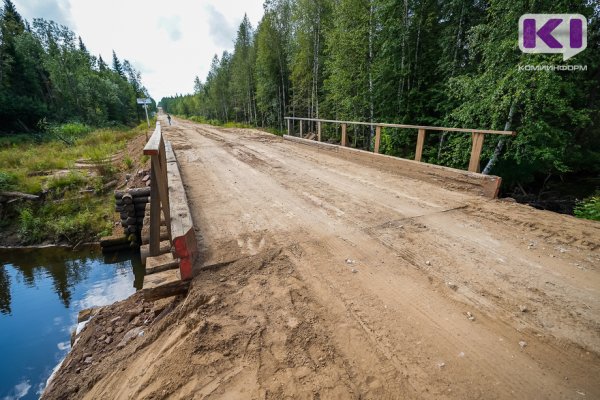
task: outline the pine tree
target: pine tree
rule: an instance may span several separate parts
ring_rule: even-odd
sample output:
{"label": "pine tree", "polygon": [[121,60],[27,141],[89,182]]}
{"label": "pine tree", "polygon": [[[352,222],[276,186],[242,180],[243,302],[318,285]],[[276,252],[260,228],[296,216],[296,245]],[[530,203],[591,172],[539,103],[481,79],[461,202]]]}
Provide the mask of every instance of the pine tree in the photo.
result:
{"label": "pine tree", "polygon": [[100,72],[103,72],[107,70],[107,65],[103,59],[101,55],[98,58],[98,68]]}
{"label": "pine tree", "polygon": [[126,79],[125,73],[124,73],[122,65],[116,54],[114,50],[113,49],[112,58],[112,70],[118,74],[121,78]]}
{"label": "pine tree", "polygon": [[239,27],[231,61],[231,86],[236,120],[240,120],[250,124],[256,120],[255,90],[254,77],[254,50],[252,45],[253,39],[253,29],[246,14]]}

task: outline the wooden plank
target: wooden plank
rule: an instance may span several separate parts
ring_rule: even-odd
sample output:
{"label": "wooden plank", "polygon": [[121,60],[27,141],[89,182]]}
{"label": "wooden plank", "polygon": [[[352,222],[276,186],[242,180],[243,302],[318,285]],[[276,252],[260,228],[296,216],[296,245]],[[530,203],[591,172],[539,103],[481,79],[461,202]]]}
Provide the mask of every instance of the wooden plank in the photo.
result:
{"label": "wooden plank", "polygon": [[157,167],[154,166],[159,163],[156,161],[157,155],[152,156],[151,180],[152,178],[151,190],[150,213],[150,230],[149,253],[150,256],[155,256],[159,254],[160,240],[160,197],[157,182]]}
{"label": "wooden plank", "polygon": [[379,153],[380,144],[381,138],[381,128],[380,126],[376,126],[376,131],[374,147],[374,153]]}
{"label": "wooden plank", "polygon": [[177,269],[179,266],[179,260],[173,257],[172,253],[166,253],[161,255],[152,257],[148,257],[146,260],[146,275],[160,272],[172,269]]}
{"label": "wooden plank", "polygon": [[319,122],[321,121],[317,122],[317,139],[320,143],[321,141],[321,122]]}
{"label": "wooden plank", "polygon": [[431,183],[453,190],[465,191],[490,198],[496,198],[501,182],[501,178],[496,176],[479,174],[457,169],[399,158],[382,154],[375,154],[371,152],[333,144],[316,142],[285,135],[283,139],[316,148],[320,151],[328,151],[333,155],[360,165],[369,165],[379,170],[401,175]]}
{"label": "wooden plank", "polygon": [[162,138],[160,124],[158,121],[154,132],[146,144],[143,150],[143,154],[148,155],[156,155],[160,152],[161,136]]}
{"label": "wooden plank", "polygon": [[422,158],[422,154],[424,143],[426,133],[425,129],[419,129],[418,132],[417,143],[415,157],[415,161],[416,161],[420,162]]}
{"label": "wooden plank", "polygon": [[[148,257],[150,257],[150,246],[151,245],[148,244],[140,246],[140,253],[142,264],[144,267]],[[171,243],[169,240],[165,240],[160,242],[158,255],[167,253],[171,251],[172,245],[171,247]]]}
{"label": "wooden plank", "polygon": [[128,237],[123,235],[118,235],[120,236],[111,236],[103,237],[100,239],[100,243],[101,247],[110,247],[110,246],[126,244],[129,245],[130,243]]}
{"label": "wooden plank", "polygon": [[171,235],[175,256],[180,259],[180,271],[181,279],[187,280],[192,278],[192,266],[198,254],[198,248],[195,236],[195,232],[185,190],[179,169],[177,163],[167,163],[168,182],[170,199]]}
{"label": "wooden plank", "polygon": [[472,143],[471,156],[468,171],[473,172],[479,172],[480,166],[479,167],[481,153],[484,140],[484,133],[472,133]]}
{"label": "wooden plank", "polygon": [[171,142],[166,140],[164,141],[165,147],[166,162],[175,162],[177,161],[175,155],[173,151]]}
{"label": "wooden plank", "polygon": [[422,129],[436,131],[443,131],[458,132],[473,133],[494,134],[515,136],[517,133],[513,131],[485,130],[480,129],[462,128],[437,127],[431,126],[408,125],[404,124],[378,123],[365,122],[349,121],[333,120],[309,118],[287,117],[283,119],[305,121],[319,121],[327,123],[332,123],[354,125],[364,125],[368,126],[377,125],[384,127],[392,127],[410,129]]}
{"label": "wooden plank", "polygon": [[347,141],[346,124],[344,123],[340,126],[342,127],[342,131],[341,146],[345,147],[347,145]]}
{"label": "wooden plank", "polygon": [[[143,244],[149,244],[150,238],[149,230],[145,224],[141,232],[142,245]],[[169,234],[167,230],[166,226],[161,226],[160,229],[160,241],[168,241],[170,238]]]}
{"label": "wooden plank", "polygon": [[[171,236],[170,211],[169,201],[170,197],[168,187],[167,164],[167,160],[166,147],[163,141],[161,147],[164,149],[159,156],[161,177],[160,175],[159,180],[159,190],[161,197],[161,208],[166,226],[169,232],[169,236]],[[172,158],[175,159],[174,154],[171,149]]]}
{"label": "wooden plank", "polygon": [[178,270],[168,270],[153,274],[144,276],[143,288],[141,291],[142,295],[146,301],[153,301],[159,299],[181,294],[185,294],[189,288],[190,282],[188,281],[182,281]]}

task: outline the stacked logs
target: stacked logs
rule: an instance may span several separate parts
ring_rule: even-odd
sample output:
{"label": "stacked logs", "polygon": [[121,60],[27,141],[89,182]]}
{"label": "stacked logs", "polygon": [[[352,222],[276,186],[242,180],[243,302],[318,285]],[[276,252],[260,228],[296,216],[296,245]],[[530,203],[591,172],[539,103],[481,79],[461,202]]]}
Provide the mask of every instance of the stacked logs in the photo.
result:
{"label": "stacked logs", "polygon": [[134,188],[124,191],[115,191],[115,197],[116,211],[120,213],[121,221],[125,236],[127,236],[132,247],[139,246],[140,240],[140,235],[143,225],[146,205],[150,200],[150,187]]}

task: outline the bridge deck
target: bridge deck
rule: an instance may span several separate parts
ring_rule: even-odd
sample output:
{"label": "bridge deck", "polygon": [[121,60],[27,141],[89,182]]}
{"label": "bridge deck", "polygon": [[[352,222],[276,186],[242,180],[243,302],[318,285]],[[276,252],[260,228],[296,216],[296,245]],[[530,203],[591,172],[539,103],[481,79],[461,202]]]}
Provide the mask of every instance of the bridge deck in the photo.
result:
{"label": "bridge deck", "polygon": [[[241,378],[222,377],[221,388],[233,390],[235,385],[259,392],[275,385],[271,380],[290,386],[301,375],[314,377],[296,357],[311,359],[315,341],[338,358],[319,375],[330,384],[329,395],[342,397],[350,391],[380,398],[403,393],[403,397],[502,398],[530,398],[577,397],[577,390],[591,397],[600,397],[600,335],[600,225],[507,202],[487,200],[452,187],[417,180],[338,158],[335,154],[288,142],[254,130],[220,129],[179,120],[164,130],[178,156],[202,256],[197,265],[212,265],[277,251],[294,267],[293,279],[270,279],[251,287],[250,303],[239,300],[249,289],[245,279],[222,282],[223,289],[239,286],[227,300],[229,317],[260,325],[260,361],[237,359],[228,368]],[[317,324],[320,338],[308,337],[299,342],[297,325],[312,332]],[[318,387],[318,381],[310,382],[307,387]]]}

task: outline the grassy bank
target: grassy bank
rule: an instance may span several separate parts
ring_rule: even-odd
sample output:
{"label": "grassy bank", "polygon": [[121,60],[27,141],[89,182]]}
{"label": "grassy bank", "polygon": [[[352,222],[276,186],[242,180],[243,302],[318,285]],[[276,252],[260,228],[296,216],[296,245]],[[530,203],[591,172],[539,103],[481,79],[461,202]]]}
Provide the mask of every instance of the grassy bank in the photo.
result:
{"label": "grassy bank", "polygon": [[[18,192],[40,196],[39,200],[16,200],[9,195],[0,193],[0,198],[4,199],[0,207],[0,228],[3,233],[0,239],[0,244],[33,244],[45,242],[76,244],[81,241],[89,241],[112,232],[114,203],[112,199],[112,192],[120,175],[132,171],[139,160],[134,159],[124,151],[128,140],[145,132],[147,127],[145,123],[133,129],[121,128],[94,130],[80,124],[67,124],[53,128],[49,133],[31,140],[25,140],[21,137],[12,142],[5,137],[0,148],[0,192]],[[141,152],[134,157],[143,158]]]}

